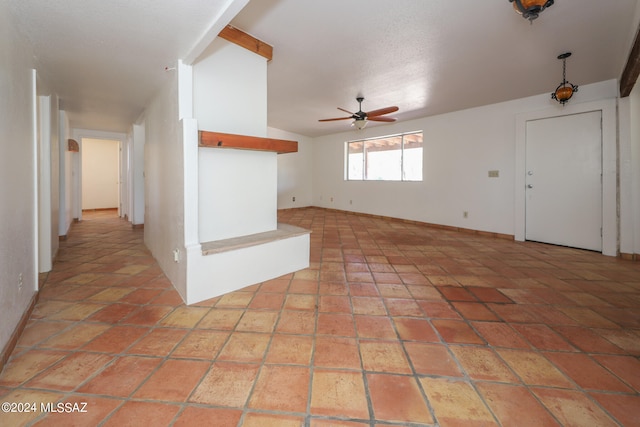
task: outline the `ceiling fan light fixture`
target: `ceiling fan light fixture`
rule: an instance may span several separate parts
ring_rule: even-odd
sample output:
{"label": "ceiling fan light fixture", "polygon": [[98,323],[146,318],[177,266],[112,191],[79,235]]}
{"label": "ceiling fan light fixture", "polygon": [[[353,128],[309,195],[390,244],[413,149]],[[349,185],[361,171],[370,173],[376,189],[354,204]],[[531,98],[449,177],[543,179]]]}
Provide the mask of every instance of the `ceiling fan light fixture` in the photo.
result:
{"label": "ceiling fan light fixture", "polygon": [[551,95],[551,99],[558,101],[562,105],[566,104],[570,99],[574,93],[578,91],[578,86],[572,84],[566,80],[566,59],[571,56],[571,52],[567,52],[560,55],[556,58],[563,60],[563,79],[556,89]]}
{"label": "ceiling fan light fixture", "polygon": [[367,120],[363,118],[362,119],[358,118],[360,119],[355,119],[352,124],[359,130],[360,130],[364,129],[367,123]]}
{"label": "ceiling fan light fixture", "polygon": [[509,2],[513,3],[513,7],[516,12],[520,14],[531,22],[538,17],[540,13],[546,9],[554,4],[554,0],[509,0]]}
{"label": "ceiling fan light fixture", "polygon": [[366,112],[362,110],[362,103],[365,97],[359,96],[356,99],[359,105],[359,109],[357,112],[353,113],[339,106],[338,109],[350,115],[349,116],[326,119],[320,119],[319,122],[326,122],[342,120],[353,120],[350,125],[358,130],[364,129],[369,120],[379,122],[393,122],[397,119],[389,117],[382,117],[388,114],[395,112],[400,109],[396,106],[391,106]]}

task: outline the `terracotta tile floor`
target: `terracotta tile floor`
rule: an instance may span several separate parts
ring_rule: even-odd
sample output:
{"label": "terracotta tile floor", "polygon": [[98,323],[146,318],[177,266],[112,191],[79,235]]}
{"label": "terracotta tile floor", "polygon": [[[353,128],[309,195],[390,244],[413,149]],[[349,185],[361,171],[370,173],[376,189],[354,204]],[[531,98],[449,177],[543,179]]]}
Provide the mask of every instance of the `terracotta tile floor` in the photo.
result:
{"label": "terracotta tile floor", "polygon": [[[520,243],[311,208],[279,212],[281,221],[312,229],[310,268],[186,308],[143,244],[143,233],[109,213],[87,213],[83,222],[74,225],[68,240],[64,242],[28,324],[0,378],[0,395],[3,402],[36,403],[35,413],[0,413],[1,426],[278,426],[342,427],[423,426],[640,426],[640,264],[589,252],[534,243]],[[86,403],[85,413],[42,413],[39,402]]]}

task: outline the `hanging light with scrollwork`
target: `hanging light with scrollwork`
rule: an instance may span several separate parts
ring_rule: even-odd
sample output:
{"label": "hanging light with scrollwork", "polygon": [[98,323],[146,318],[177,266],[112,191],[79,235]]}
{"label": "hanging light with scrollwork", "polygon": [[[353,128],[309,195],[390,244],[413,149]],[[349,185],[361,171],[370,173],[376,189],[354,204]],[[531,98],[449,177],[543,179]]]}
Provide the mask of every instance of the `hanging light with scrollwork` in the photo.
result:
{"label": "hanging light with scrollwork", "polygon": [[574,93],[578,91],[578,86],[572,84],[566,80],[566,59],[571,56],[571,52],[567,52],[558,56],[557,58],[563,60],[563,79],[556,89],[551,95],[551,98],[557,101],[563,105],[567,103]]}
{"label": "hanging light with scrollwork", "polygon": [[513,3],[513,6],[516,12],[520,14],[531,22],[538,17],[540,13],[546,9],[554,4],[554,0],[509,0],[509,2]]}

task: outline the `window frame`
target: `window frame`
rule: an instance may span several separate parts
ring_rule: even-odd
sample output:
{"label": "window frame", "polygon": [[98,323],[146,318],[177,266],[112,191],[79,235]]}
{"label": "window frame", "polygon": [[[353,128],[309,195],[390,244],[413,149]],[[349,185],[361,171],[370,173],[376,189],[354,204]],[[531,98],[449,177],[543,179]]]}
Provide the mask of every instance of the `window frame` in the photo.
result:
{"label": "window frame", "polygon": [[[420,157],[421,168],[420,179],[407,179],[405,167],[405,138],[410,135],[422,134],[422,141],[421,145],[422,155],[424,155],[424,135],[421,129],[416,131],[405,132],[394,134],[354,140],[345,142],[345,181],[363,181],[406,182],[424,182],[424,176],[423,169],[424,161],[424,157]],[[372,179],[367,177],[367,169],[368,171],[367,158],[366,143],[370,141],[390,139],[397,137],[401,137],[400,152],[400,179]],[[362,174],[361,178],[350,178],[350,155],[358,153],[350,153],[351,144],[359,143],[363,145],[360,152],[362,156],[362,161],[361,166],[362,170]],[[397,150],[388,150],[392,152]]]}

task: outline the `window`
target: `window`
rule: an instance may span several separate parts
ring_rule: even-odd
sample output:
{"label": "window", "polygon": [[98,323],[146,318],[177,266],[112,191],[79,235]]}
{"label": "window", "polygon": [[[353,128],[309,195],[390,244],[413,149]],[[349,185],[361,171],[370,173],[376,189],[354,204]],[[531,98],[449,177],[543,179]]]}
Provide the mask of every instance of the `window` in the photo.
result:
{"label": "window", "polygon": [[347,142],[347,180],[374,180],[397,181],[422,181],[423,141],[423,132],[414,132],[371,139]]}

